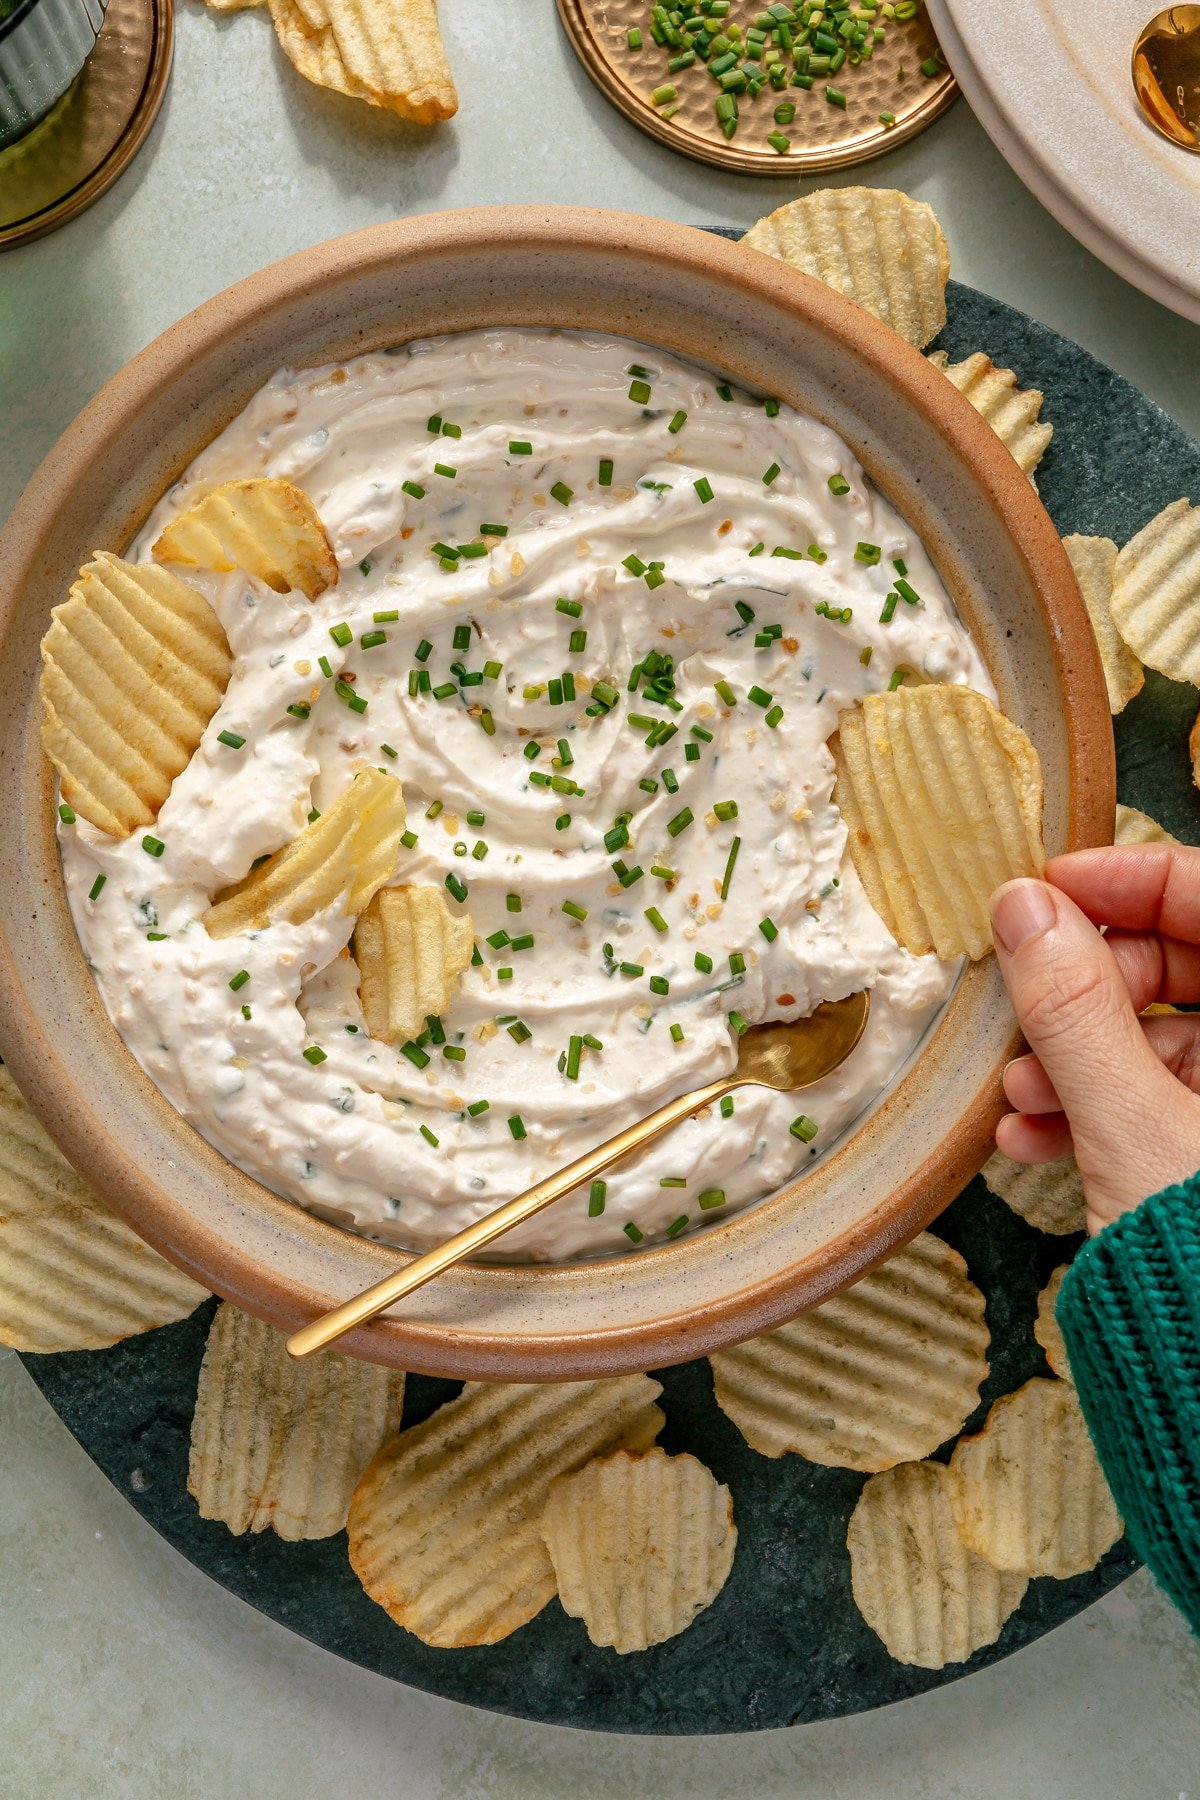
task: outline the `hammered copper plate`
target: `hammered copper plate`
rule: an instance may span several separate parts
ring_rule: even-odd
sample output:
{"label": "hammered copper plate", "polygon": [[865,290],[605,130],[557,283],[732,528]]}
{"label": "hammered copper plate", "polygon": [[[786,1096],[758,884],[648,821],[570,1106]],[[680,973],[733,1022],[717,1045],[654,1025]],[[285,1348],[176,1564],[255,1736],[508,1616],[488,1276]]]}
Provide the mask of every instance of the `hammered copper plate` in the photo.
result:
{"label": "hammered copper plate", "polygon": [[[739,97],[742,119],[735,139],[726,141],[714,115],[716,87],[703,62],[676,73],[668,73],[670,51],[655,44],[649,34],[650,0],[557,0],[560,17],[581,62],[606,97],[640,129],[683,155],[714,166],[775,178],[792,173],[814,173],[862,163],[915,136],[946,110],[957,96],[957,84],[948,67],[932,78],[921,74],[920,63],[938,53],[937,39],[923,7],[912,21],[888,23],[886,38],[867,62],[842,69],[832,82],[846,94],[846,109],[827,103],[820,77],[810,91],[791,86],[779,92],[767,87],[754,101]],[[778,153],[765,139],[774,130],[773,107],[784,98],[796,105],[796,117],[784,130],[792,141],[787,153]],[[665,122],[649,98],[656,87],[667,82],[678,88],[677,113]],[[748,0],[736,0],[730,16],[745,26],[761,8]],[[643,30],[643,49],[630,51],[626,35],[633,26]],[[884,110],[895,114],[895,124],[884,128],[878,117]]]}
{"label": "hammered copper plate", "polygon": [[0,249],[12,247],[55,229],[91,204],[114,182],[144,142],[161,104],[171,64],[173,37],[173,0],[109,0],[105,21],[95,47],[79,76],[46,118],[0,154]]}

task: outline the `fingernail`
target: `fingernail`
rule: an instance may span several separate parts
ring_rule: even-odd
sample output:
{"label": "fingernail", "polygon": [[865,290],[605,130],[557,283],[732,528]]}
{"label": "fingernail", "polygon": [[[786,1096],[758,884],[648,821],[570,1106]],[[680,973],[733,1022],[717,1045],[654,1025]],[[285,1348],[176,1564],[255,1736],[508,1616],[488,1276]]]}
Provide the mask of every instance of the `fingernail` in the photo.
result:
{"label": "fingernail", "polygon": [[991,915],[994,933],[1001,947],[1010,954],[1032,939],[1048,930],[1056,923],[1057,913],[1051,894],[1043,883],[1028,879],[1015,881],[1003,886],[991,900]]}

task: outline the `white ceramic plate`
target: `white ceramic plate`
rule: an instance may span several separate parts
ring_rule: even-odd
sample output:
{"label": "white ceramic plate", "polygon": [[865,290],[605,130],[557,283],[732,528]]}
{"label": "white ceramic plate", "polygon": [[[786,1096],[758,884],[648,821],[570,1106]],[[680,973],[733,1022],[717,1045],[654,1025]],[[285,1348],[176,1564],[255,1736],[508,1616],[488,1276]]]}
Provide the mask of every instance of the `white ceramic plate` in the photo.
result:
{"label": "white ceramic plate", "polygon": [[927,0],[928,9],[946,56],[973,111],[1014,171],[1066,229],[1125,279],[1176,312],[1200,323],[1200,158],[1175,147],[1153,131],[1138,108],[1129,72],[1136,35],[1155,10],[1155,0],[1064,0],[1005,0]]}

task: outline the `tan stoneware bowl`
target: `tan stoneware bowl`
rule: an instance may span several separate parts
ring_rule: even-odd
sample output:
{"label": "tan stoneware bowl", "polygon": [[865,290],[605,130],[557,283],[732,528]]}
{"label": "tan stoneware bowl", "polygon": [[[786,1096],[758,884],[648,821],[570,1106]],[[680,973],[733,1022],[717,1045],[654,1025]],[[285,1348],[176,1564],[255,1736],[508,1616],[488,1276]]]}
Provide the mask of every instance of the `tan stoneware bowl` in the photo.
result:
{"label": "tan stoneware bowl", "polygon": [[[936,369],[883,325],[815,280],[695,229],[605,211],[526,207],[457,212],[385,224],[294,255],[211,300],[162,335],[99,392],[35,473],[0,542],[0,793],[0,1052],[61,1148],[111,1206],[172,1261],[251,1312],[291,1329],[387,1273],[398,1254],[306,1214],[237,1171],[172,1110],[123,1046],[94,989],[67,910],[56,849],[52,784],[37,738],[38,646],[52,609],[94,547],[124,548],[160,494],[280,365],[311,366],[432,333],[506,323],[598,328],[665,347],[809,411],[837,431],[925,542],[989,665],[1004,708],[1034,739],[1046,771],[1046,842],[1052,853],[1110,839],[1114,804],[1112,736],[1100,665],[1072,571],[1036,493],[990,429]],[[591,1377],[670,1364],[765,1330],[831,1294],[932,1221],[986,1158],[1001,1105],[1000,1072],[1016,1041],[995,958],[970,968],[923,1051],[832,1154],[800,1183],[721,1225],[669,1246],[582,1265],[459,1267],[344,1342],[352,1354],[442,1376],[524,1380]]]}

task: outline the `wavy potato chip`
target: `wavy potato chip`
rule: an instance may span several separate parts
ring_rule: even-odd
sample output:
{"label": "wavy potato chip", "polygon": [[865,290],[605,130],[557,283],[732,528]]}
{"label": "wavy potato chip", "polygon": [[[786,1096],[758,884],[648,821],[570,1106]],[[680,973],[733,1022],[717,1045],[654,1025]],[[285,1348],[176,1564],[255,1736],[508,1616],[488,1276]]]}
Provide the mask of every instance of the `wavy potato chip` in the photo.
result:
{"label": "wavy potato chip", "polygon": [[234,1535],[270,1529],[290,1541],[329,1537],[345,1527],[352,1490],[370,1459],[400,1428],[405,1379],[403,1373],[326,1351],[301,1362],[289,1357],[282,1332],[224,1301],[217,1309],[205,1346],[191,1431],[188,1484],[202,1517],[223,1521]]}
{"label": "wavy potato chip", "polygon": [[943,373],[991,426],[1022,469],[1031,479],[1053,435],[1053,425],[1038,419],[1045,395],[1036,389],[1020,390],[1013,370],[997,368],[986,354],[978,351],[957,364],[951,364],[945,350],[930,353],[929,361]]}
{"label": "wavy potato chip", "polygon": [[310,601],[339,582],[338,564],[323,524],[309,497],[291,482],[271,478],[258,477],[221,483],[187,508],[162,531],[152,550],[162,561],[221,572],[241,569],[259,579],[276,592],[302,591]]}
{"label": "wavy potato chip", "polygon": [[872,1472],[927,1455],[959,1431],[976,1406],[988,1368],[984,1296],[969,1278],[963,1258],[934,1234],[925,1233],[848,1288],[775,1331],[711,1355],[715,1399],[752,1448],[771,1458],[793,1451],[816,1463]]}
{"label": "wavy potato chip", "polygon": [[1073,1387],[1062,1380],[1035,1378],[994,1402],[981,1433],[960,1439],[951,1458],[949,1496],[962,1542],[997,1567],[1031,1576],[1046,1575],[1064,1578],[1092,1569],[1119,1538],[1123,1527],[1090,1439]]}
{"label": "wavy potato chip", "polygon": [[268,0],[279,43],[299,73],[308,80],[416,122],[430,124],[452,117],[457,110],[457,96],[438,27],[436,0],[298,0]]}
{"label": "wavy potato chip", "polygon": [[1037,1312],[1033,1328],[1035,1338],[1045,1352],[1048,1363],[1056,1376],[1068,1382],[1072,1380],[1064,1339],[1056,1315],[1056,1305],[1068,1264],[1062,1264],[1054,1270],[1048,1282],[1038,1295]]}
{"label": "wavy potato chip", "polygon": [[1073,1156],[1039,1164],[1015,1163],[997,1150],[980,1171],[986,1186],[1031,1226],[1048,1234],[1063,1235],[1081,1232],[1086,1228],[1086,1205],[1081,1178]]}
{"label": "wavy potato chip", "polygon": [[1113,618],[1111,606],[1118,552],[1115,543],[1109,538],[1074,535],[1062,538],[1062,543],[1071,561],[1095,634],[1105,676],[1111,712],[1116,716],[1142,690],[1145,678],[1141,664],[1121,638]]}
{"label": "wavy potato chip", "polygon": [[1170,678],[1200,686],[1200,508],[1183,497],[1169,505],[1136,534],[1118,553],[1112,600],[1112,614],[1121,637],[1143,663]]}
{"label": "wavy potato chip", "polygon": [[42,745],[59,775],[62,797],[77,814],[111,836],[122,837],[153,822],[177,775],[185,768],[223,697],[232,662],[224,631],[205,597],[177,575],[149,564],[134,565],[102,550],[82,569],[65,602],[56,607],[41,647]]}
{"label": "wavy potato chip", "polygon": [[0,1067],[0,1344],[23,1352],[42,1353],[104,1348],[126,1338],[184,1319],[207,1297],[207,1291],[165,1260],[104,1206],[61,1155],[21,1095],[6,1068]]}
{"label": "wavy potato chip", "polygon": [[470,966],[473,948],[473,927],[469,913],[452,914],[442,889],[430,886],[382,887],[359,918],[354,935],[354,954],[359,967],[361,1004],[371,1037],[394,1043],[417,1037],[429,1015],[439,1016],[450,1003],[459,976]]}
{"label": "wavy potato chip", "polygon": [[875,315],[920,349],[946,325],[945,289],[950,269],[949,248],[932,208],[897,190],[860,187],[818,190],[788,203],[755,223],[741,243],[782,261],[828,284]]}
{"label": "wavy potato chip", "polygon": [[203,916],[210,937],[225,938],[243,931],[264,929],[276,918],[300,924],[344,896],[344,913],[359,914],[394,871],[407,816],[400,780],[373,769],[361,770],[333,804],[258,868],[225,891]]}
{"label": "wavy potato chip", "polygon": [[975,1651],[996,1641],[1006,1621],[1020,1603],[1029,1582],[1024,1575],[1002,1572],[964,1546],[958,1534],[949,1496],[949,1472],[941,1463],[905,1463],[866,1481],[850,1519],[847,1537],[853,1594],[861,1615],[897,1662],[934,1670],[968,1659]]}
{"label": "wavy potato chip", "polygon": [[612,1648],[619,1654],[645,1650],[683,1632],[719,1595],[731,1571],[737,1538],[730,1492],[694,1457],[653,1448],[642,1452],[619,1450],[553,1482],[540,1526],[566,1613],[583,1620],[591,1643]]}
{"label": "wavy potato chip", "polygon": [[368,1595],[425,1644],[451,1648],[499,1642],[537,1614],[556,1593],[553,1566],[541,1534],[541,1522],[553,1480],[614,1449],[649,1449],[665,1420],[654,1402],[662,1388],[647,1376],[578,1383],[518,1385],[468,1383],[459,1396],[385,1446],[366,1469],[352,1498],[349,1520],[349,1558]]}
{"label": "wavy potato chip", "polygon": [[1163,842],[1171,845],[1181,842],[1149,815],[1118,802],[1116,809],[1114,840],[1119,845]]}
{"label": "wavy potato chip", "polygon": [[926,684],[871,696],[839,716],[839,732],[831,744],[838,770],[833,798],[847,825],[849,853],[872,905],[899,943],[912,953],[978,959],[993,948],[988,899],[999,883],[1014,877],[1040,874],[1045,859],[1041,843],[1042,777],[1038,755],[1026,735],[983,696],[964,686]]}

